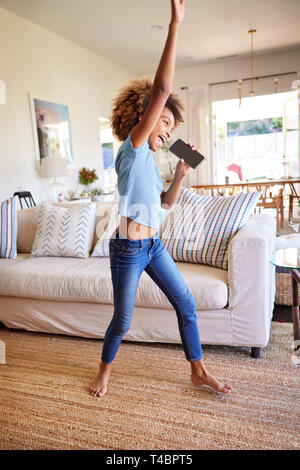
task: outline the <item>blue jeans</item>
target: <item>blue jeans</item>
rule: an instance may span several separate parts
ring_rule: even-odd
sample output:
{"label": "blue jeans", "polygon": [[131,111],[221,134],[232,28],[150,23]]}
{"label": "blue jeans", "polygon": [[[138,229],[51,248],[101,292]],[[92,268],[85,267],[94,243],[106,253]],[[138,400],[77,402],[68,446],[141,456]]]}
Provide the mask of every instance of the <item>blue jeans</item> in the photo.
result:
{"label": "blue jeans", "polygon": [[153,236],[139,240],[134,240],[123,238],[115,231],[109,241],[110,262],[114,299],[114,314],[105,334],[101,360],[107,364],[113,361],[123,337],[129,330],[131,322],[137,288],[140,277],[144,270],[159,287],[166,296],[176,311],[180,335],[185,355],[188,361],[197,361],[203,357],[198,328],[195,301],[173,259],[161,241],[157,231]]}

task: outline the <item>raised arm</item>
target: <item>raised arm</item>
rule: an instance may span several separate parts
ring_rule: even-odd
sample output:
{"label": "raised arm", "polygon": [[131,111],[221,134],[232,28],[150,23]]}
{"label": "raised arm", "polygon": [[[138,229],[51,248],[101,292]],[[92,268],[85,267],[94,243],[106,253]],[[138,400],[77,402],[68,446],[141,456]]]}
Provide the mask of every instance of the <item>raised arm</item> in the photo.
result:
{"label": "raised arm", "polygon": [[172,89],[175,64],[177,39],[179,27],[184,15],[184,6],[185,0],[171,0],[172,14],[167,39],[155,77],[151,97],[149,103],[144,113],[139,122],[132,130],[131,135],[132,147],[137,148],[144,144],[153,130],[161,114]]}

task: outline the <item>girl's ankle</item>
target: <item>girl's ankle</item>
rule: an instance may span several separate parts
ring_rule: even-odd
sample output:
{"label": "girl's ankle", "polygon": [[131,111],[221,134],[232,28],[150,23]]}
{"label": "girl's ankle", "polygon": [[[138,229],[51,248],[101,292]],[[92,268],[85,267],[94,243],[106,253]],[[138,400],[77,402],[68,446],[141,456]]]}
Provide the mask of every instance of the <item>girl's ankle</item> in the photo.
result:
{"label": "girl's ankle", "polygon": [[206,370],[203,359],[202,359],[198,361],[190,361],[191,365],[191,370],[192,374],[197,374],[197,375],[201,374],[202,375],[206,374]]}
{"label": "girl's ankle", "polygon": [[104,372],[108,372],[110,371],[112,367],[112,363],[107,363],[109,364],[102,362],[104,361],[101,361],[100,366],[100,371],[106,373]]}

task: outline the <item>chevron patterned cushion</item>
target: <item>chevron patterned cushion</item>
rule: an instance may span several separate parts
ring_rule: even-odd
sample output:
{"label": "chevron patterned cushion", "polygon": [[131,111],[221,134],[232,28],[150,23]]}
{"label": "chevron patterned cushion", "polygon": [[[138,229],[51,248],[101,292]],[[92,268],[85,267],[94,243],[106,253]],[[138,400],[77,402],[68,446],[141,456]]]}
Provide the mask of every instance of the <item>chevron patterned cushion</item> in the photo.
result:
{"label": "chevron patterned cushion", "polygon": [[47,256],[70,257],[88,258],[94,235],[96,208],[96,203],[85,204],[80,206],[72,206],[67,208],[51,206],[53,205],[46,203],[40,206],[38,224],[31,254],[31,256]]}
{"label": "chevron patterned cushion", "polygon": [[181,186],[176,202],[171,208],[161,227],[160,235],[162,241],[174,260],[210,265],[227,271],[228,265],[228,246],[230,241],[234,236],[246,223],[262,192],[243,193],[228,197],[224,196],[202,196]]}

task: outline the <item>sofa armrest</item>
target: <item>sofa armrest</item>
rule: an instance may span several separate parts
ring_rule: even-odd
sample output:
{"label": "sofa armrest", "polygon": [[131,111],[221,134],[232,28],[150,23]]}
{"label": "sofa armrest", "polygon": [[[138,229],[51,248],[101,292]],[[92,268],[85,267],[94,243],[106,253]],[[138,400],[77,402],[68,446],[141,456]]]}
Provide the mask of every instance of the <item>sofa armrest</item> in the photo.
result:
{"label": "sofa armrest", "polygon": [[228,248],[228,278],[229,296],[228,309],[232,312],[233,342],[237,345],[247,344],[252,346],[263,347],[268,343],[275,296],[275,268],[270,262],[272,254],[275,250],[276,240],[276,225],[274,217],[268,214],[257,214],[251,216],[246,224],[232,239]]}

